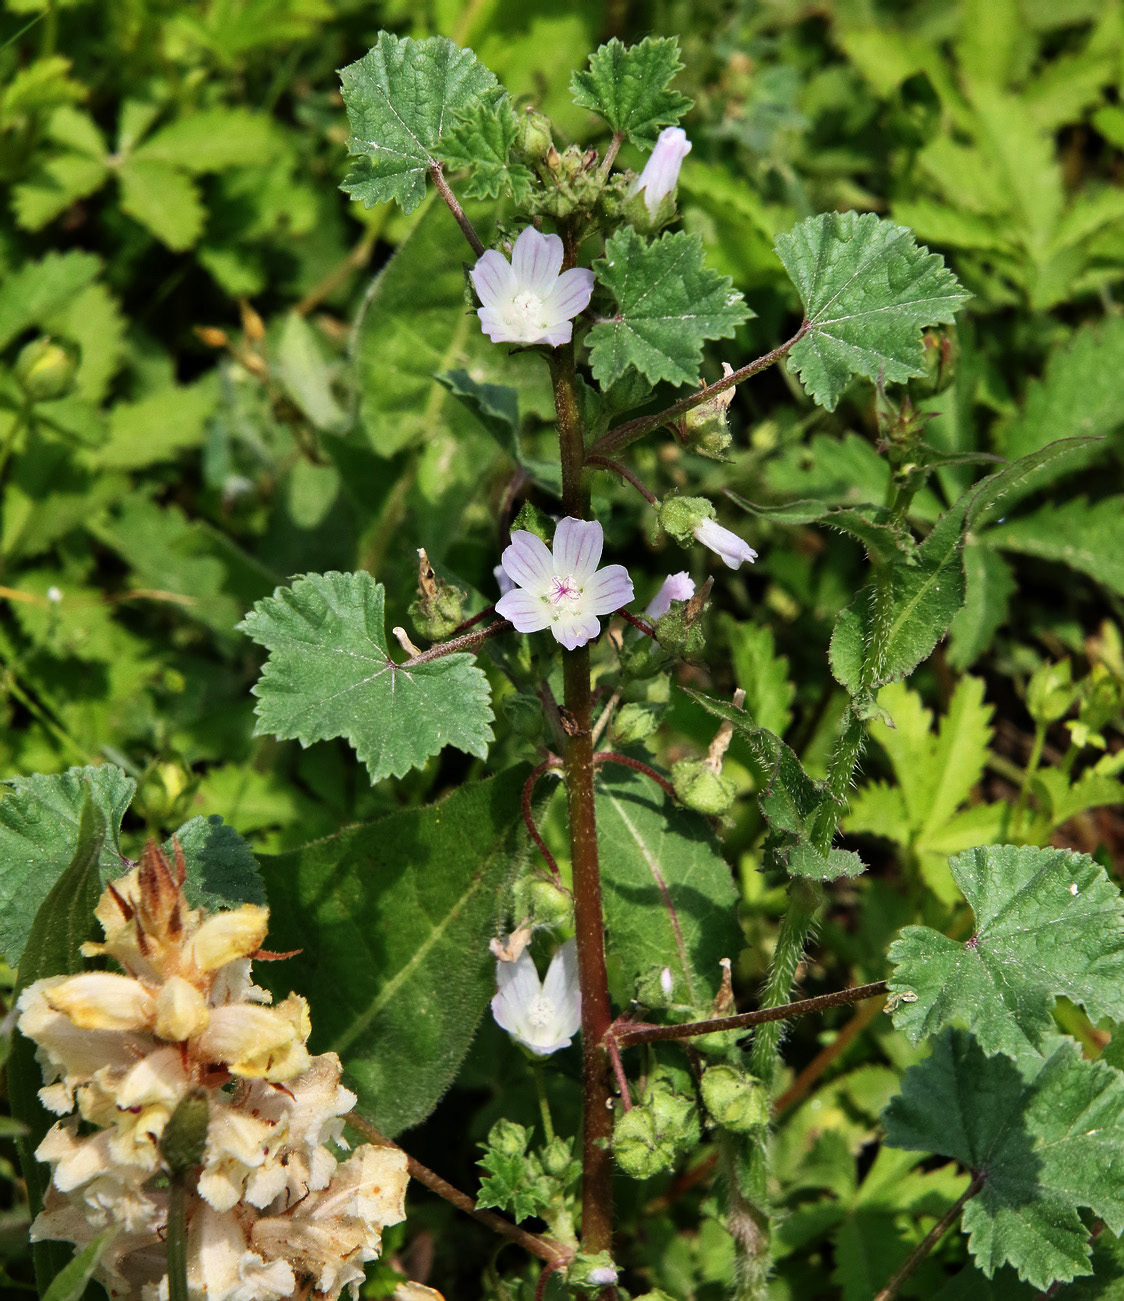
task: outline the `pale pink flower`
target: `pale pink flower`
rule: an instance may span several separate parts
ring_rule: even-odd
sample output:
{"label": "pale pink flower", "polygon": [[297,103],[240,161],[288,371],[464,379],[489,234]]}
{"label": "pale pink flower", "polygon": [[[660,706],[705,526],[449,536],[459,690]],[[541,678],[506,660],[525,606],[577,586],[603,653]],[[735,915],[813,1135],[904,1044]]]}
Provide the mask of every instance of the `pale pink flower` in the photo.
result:
{"label": "pale pink flower", "polygon": [[558,522],[552,551],[536,534],[518,529],[501,557],[504,570],[517,586],[498,600],[496,609],[500,616],[511,621],[519,632],[528,633],[549,628],[556,640],[570,651],[581,646],[600,634],[599,616],[610,614],[634,599],[633,585],[625,567],[617,564],[598,569],[603,546],[603,531],[599,523],[568,517]]}
{"label": "pale pink flower", "polygon": [[650,216],[654,218],[662,200],[676,188],[682,162],[692,147],[683,128],[669,127],[661,131],[654,149],[640,175],[634,183],[631,190],[632,195],[642,192]]}
{"label": "pale pink flower", "polygon": [[669,611],[672,601],[686,601],[692,598],[695,592],[694,582],[685,570],[667,577],[646,609],[645,614],[649,620],[657,620]]}
{"label": "pale pink flower", "polygon": [[532,227],[526,227],[513,244],[510,263],[498,250],[484,251],[469,275],[482,305],[477,311],[483,331],[495,342],[558,346],[572,339],[573,318],[588,306],[595,282],[591,270],[574,267],[562,273],[563,245],[558,235],[544,235]]}
{"label": "pale pink flower", "polygon": [[745,561],[752,562],[756,560],[757,554],[744,540],[712,519],[704,519],[693,530],[695,539],[716,553],[730,569],[736,569]]}

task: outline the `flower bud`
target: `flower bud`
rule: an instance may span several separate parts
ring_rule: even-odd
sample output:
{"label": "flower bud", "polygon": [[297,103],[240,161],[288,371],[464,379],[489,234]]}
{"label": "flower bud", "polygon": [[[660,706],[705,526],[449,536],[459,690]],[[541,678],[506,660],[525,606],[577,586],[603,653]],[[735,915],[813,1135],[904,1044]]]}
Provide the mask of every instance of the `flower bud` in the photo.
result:
{"label": "flower bud", "polygon": [[208,1023],[210,1013],[206,1000],[197,988],[188,981],[174,974],[166,979],[157,996],[155,1032],[161,1038],[175,1042],[182,1042],[201,1033]]}
{"label": "flower bud", "polygon": [[659,645],[664,651],[681,658],[694,659],[700,657],[705,647],[705,638],[700,617],[705,603],[696,610],[692,608],[693,602],[685,606],[678,606],[670,610],[657,621],[654,628]]}
{"label": "flower bud", "polygon": [[210,1107],[206,1089],[194,1089],[181,1098],[168,1120],[160,1139],[160,1151],[173,1176],[184,1174],[202,1163],[209,1122]]}
{"label": "flower bud", "polygon": [[46,335],[26,345],[19,353],[13,371],[15,379],[28,398],[33,402],[54,400],[67,396],[74,389],[81,350],[69,342],[57,342]]}
{"label": "flower bud", "polygon": [[643,194],[649,220],[655,223],[658,216],[664,216],[661,207],[666,210],[665,221],[669,219],[674,210],[673,200],[665,205],[665,200],[672,196],[678,182],[679,173],[683,160],[692,148],[684,130],[678,127],[669,127],[661,131],[656,144],[645,166],[631,188],[631,195]]}
{"label": "flower bud", "polygon": [[252,955],[262,946],[268,927],[269,908],[257,905],[246,904],[232,910],[213,914],[205,919],[195,934],[191,947],[191,957],[200,972],[216,971],[229,962]]}
{"label": "flower bud", "polygon": [[573,1259],[566,1272],[566,1281],[572,1287],[579,1289],[594,1289],[616,1284],[618,1277],[618,1272],[608,1251],[603,1251],[594,1255],[579,1254]]}
{"label": "flower bud", "polygon": [[555,1179],[568,1180],[580,1173],[580,1164],[574,1159],[571,1142],[556,1135],[540,1152],[540,1160],[545,1173]]}
{"label": "flower bud", "polygon": [[715,772],[705,760],[683,759],[673,764],[671,776],[677,796],[684,805],[708,816],[723,816],[732,807],[736,794],[736,785],[720,772]]}
{"label": "flower bud", "polygon": [[705,498],[670,495],[659,506],[659,525],[677,541],[686,546],[691,545],[695,539],[695,531],[705,521],[713,521],[716,513],[713,505]]}
{"label": "flower bud", "polygon": [[528,1142],[528,1132],[526,1128],[512,1121],[501,1119],[494,1124],[489,1132],[487,1140],[487,1148],[499,1155],[515,1158],[525,1156]]}
{"label": "flower bud", "polygon": [[[728,426],[727,414],[736,390],[730,387],[685,413],[679,428],[678,441],[701,455],[717,461],[725,461],[729,459],[725,454],[732,441]],[[723,363],[724,378],[734,372],[728,363]]]}
{"label": "flower bud", "polygon": [[735,1132],[748,1132],[766,1124],[769,1117],[768,1100],[758,1081],[729,1064],[718,1064],[707,1068],[703,1073],[700,1083],[702,1098],[708,1112],[719,1126]]}
{"label": "flower bud", "polygon": [[464,592],[435,575],[424,548],[419,548],[418,597],[409,605],[409,615],[414,626],[420,635],[431,641],[439,641],[448,637],[464,620]]}
{"label": "flower bud", "polygon": [[147,1028],[153,1021],[155,1006],[153,998],[140,982],[130,977],[108,972],[90,972],[74,976],[49,990],[46,997],[49,1006],[64,1015],[76,1026],[82,1029],[125,1031]]}
{"label": "flower bud", "polygon": [[645,702],[626,703],[614,717],[610,729],[610,737],[614,747],[619,748],[642,741],[654,733],[659,727],[667,707],[663,703]]}
{"label": "flower bud", "polygon": [[535,875],[525,879],[519,894],[526,906],[519,911],[528,914],[536,926],[566,927],[572,919],[573,899],[570,893],[550,880]]}
{"label": "flower bud", "polygon": [[697,1109],[691,1100],[676,1094],[664,1082],[656,1082],[643,1102],[618,1117],[614,1128],[613,1145],[614,1155],[620,1168],[632,1178],[649,1178],[672,1167],[682,1151],[697,1143],[700,1131]]}
{"label": "flower bud", "polygon": [[519,116],[515,147],[529,162],[545,162],[553,151],[557,158],[552,139],[551,122],[545,115],[528,106]]}

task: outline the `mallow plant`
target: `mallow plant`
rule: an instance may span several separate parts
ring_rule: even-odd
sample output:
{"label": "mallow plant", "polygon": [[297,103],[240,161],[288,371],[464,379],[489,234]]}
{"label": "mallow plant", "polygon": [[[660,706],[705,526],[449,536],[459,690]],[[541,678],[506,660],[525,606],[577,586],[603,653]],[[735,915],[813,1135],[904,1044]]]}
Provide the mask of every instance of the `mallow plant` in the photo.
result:
{"label": "mallow plant", "polygon": [[[884,999],[909,1066],[883,1112],[879,1179],[890,1188],[924,1159],[948,1169],[928,1231],[888,1229],[878,1298],[912,1293],[938,1243],[959,1222],[972,1260],[965,1286],[1044,1290],[1093,1271],[1093,1239],[1124,1231],[1124,1082],[1112,1050],[1100,1057],[1061,1028],[1124,1017],[1124,911],[1117,888],[1092,857],[1038,843],[1021,808],[992,844],[963,843],[951,860],[943,929],[906,925],[889,948],[885,978],[799,999],[797,983],[833,891],[854,889],[867,866],[839,837],[869,730],[910,699],[900,684],[931,656],[965,602],[964,540],[1087,452],[1084,439],[1050,444],[1010,462],[937,450],[897,386],[926,373],[922,331],[951,323],[967,296],[952,273],[904,228],[868,212],[806,218],[775,242],[801,308],[788,338],[754,359],[714,360],[706,344],[733,350],[752,305],[707,262],[702,238],[676,228],[679,167],[690,150],[675,41],[608,42],[572,78],[573,97],[604,129],[598,147],[559,146],[550,120],[514,102],[478,57],[441,36],[418,41],[387,35],[341,73],[352,155],[343,190],[367,206],[393,201],[410,214],[434,192],[464,236],[464,309],[501,364],[541,367],[554,402],[548,458],[523,455],[519,384],[496,385],[465,369],[438,378],[521,461],[492,557],[498,593],[468,594],[421,556],[412,628],[386,627],[385,602],[405,603],[410,574],[306,573],[255,604],[240,627],[266,655],[254,692],[259,734],[308,745],[344,737],[372,783],[402,777],[451,747],[477,759],[459,790],[260,864],[221,820],[198,816],[132,866],[118,831],[134,784],[112,765],[14,781],[0,812],[7,843],[35,848],[8,858],[3,950],[20,965],[20,1029],[10,1067],[35,1221],[40,1280],[75,1295],[94,1276],[122,1295],[225,1298],[353,1295],[400,1207],[406,1173],[513,1245],[479,1286],[489,1296],[666,1300],[679,1286],[634,1225],[613,1222],[639,1182],[682,1169],[714,1185],[710,1213],[725,1233],[721,1287],[746,1300],[787,1293],[777,1262],[850,1213],[842,1192],[788,1219],[792,1161],[773,1130],[788,1021]],[[823,649],[844,698],[819,776],[744,704],[702,690],[709,607],[784,524],[815,522],[862,543],[867,571]],[[774,365],[828,412],[853,384],[875,386],[889,471],[885,501],[758,507],[732,493],[703,495],[689,469],[725,460],[734,389]],[[410,1134],[455,1080],[488,1009],[538,1090],[536,1129],[502,1117],[485,1142],[480,1187],[467,1194],[409,1155]],[[747,779],[759,806],[756,873],[785,899],[760,989],[737,978],[747,944],[721,836]],[[687,451],[678,483],[649,486],[643,449],[662,438]],[[709,744],[669,750],[659,730],[670,706],[704,720]],[[962,492],[937,511],[915,509],[931,473],[955,463]],[[639,173],[617,166],[626,142],[646,161]],[[501,747],[493,733],[497,697],[509,724]],[[364,1141],[342,1156],[344,1122]],[[400,1297],[433,1294],[402,1281]]]}

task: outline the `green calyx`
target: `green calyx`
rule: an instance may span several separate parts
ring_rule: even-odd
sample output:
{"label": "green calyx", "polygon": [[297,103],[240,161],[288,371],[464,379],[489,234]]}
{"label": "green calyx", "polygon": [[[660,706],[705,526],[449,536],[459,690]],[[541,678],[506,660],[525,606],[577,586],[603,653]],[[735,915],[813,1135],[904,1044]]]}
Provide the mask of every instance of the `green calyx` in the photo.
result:
{"label": "green calyx", "polygon": [[736,786],[731,780],[712,768],[705,760],[683,759],[673,765],[671,776],[677,797],[688,807],[708,816],[722,816],[730,810],[736,797]]}
{"label": "green calyx", "polygon": [[707,1111],[718,1126],[736,1132],[750,1132],[766,1124],[769,1116],[768,1099],[758,1081],[730,1064],[718,1064],[707,1068],[700,1079],[700,1091]]}
{"label": "green calyx", "polygon": [[634,1178],[648,1178],[672,1167],[682,1153],[694,1146],[699,1141],[700,1131],[698,1111],[693,1100],[675,1093],[668,1084],[658,1080],[643,1101],[620,1115],[614,1128],[613,1147],[615,1159],[623,1172]]}

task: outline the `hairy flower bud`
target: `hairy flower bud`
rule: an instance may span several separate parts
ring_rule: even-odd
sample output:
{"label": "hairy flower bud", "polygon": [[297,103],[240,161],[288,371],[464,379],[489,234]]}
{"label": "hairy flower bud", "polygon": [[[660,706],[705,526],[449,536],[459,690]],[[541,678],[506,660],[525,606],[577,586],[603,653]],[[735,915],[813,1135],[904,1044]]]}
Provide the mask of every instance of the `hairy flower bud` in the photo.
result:
{"label": "hairy flower bud", "polygon": [[700,1090],[705,1107],[717,1124],[726,1129],[736,1132],[749,1132],[766,1124],[770,1115],[767,1096],[757,1080],[729,1064],[718,1064],[707,1068],[703,1073],[700,1082]]}
{"label": "hairy flower bud", "polygon": [[31,402],[48,401],[66,397],[74,389],[80,353],[74,344],[60,342],[45,336],[28,343],[18,355],[13,371],[15,379]]}
{"label": "hairy flower bud", "polygon": [[698,1141],[700,1132],[697,1108],[691,1100],[675,1093],[664,1081],[656,1081],[643,1101],[618,1117],[614,1128],[613,1149],[615,1158],[622,1171],[634,1178],[648,1178],[671,1168],[682,1153]]}
{"label": "hairy flower bud", "polygon": [[708,765],[707,761],[685,758],[675,763],[672,768],[672,781],[678,798],[688,807],[709,816],[721,816],[729,812],[736,796],[736,786],[731,780]]}

